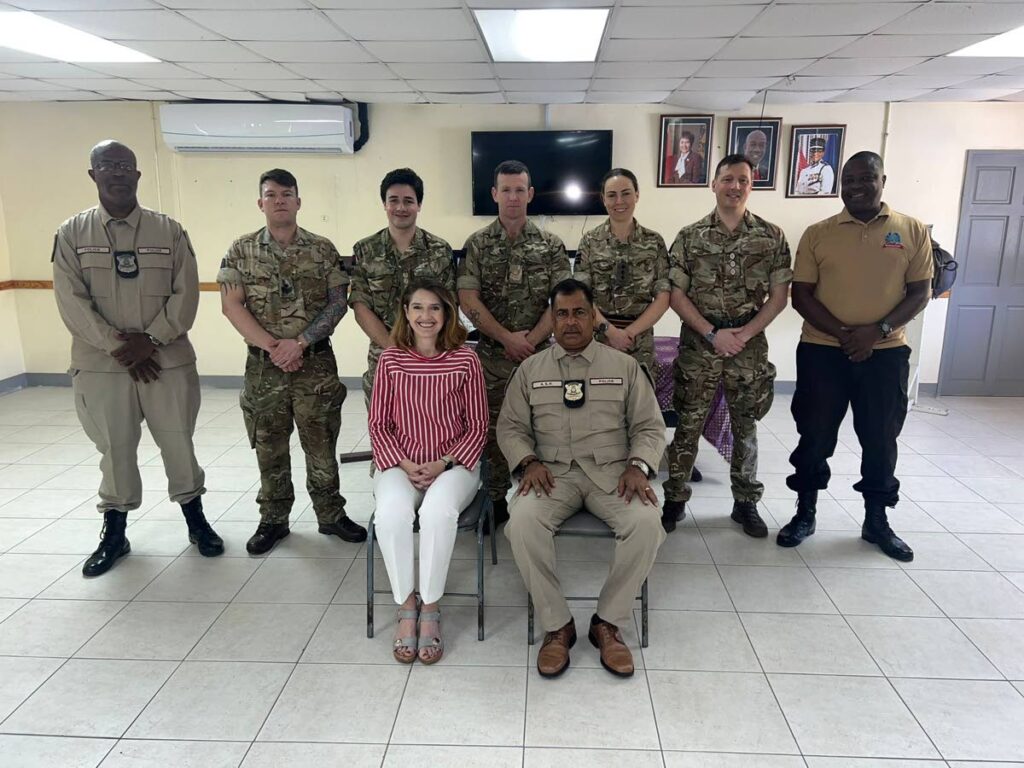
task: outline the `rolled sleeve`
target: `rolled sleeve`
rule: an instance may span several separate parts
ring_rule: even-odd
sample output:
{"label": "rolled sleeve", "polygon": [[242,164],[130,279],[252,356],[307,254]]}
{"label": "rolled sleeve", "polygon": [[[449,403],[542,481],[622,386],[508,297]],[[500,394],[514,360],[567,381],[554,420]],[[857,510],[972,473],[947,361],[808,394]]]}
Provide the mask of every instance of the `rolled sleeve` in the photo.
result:
{"label": "rolled sleeve", "polygon": [[686,256],[685,245],[680,234],[673,243],[669,252],[669,280],[671,288],[678,288],[685,293],[688,289],[690,285],[690,275],[686,263]]}
{"label": "rolled sleeve", "polygon": [[347,287],[350,283],[350,279],[348,274],[344,269],[341,256],[333,243],[328,242],[325,268],[327,287],[329,291],[341,287]]}
{"label": "rolled sleeve", "polygon": [[793,278],[793,271],[791,267],[792,258],[790,248],[784,234],[780,231],[778,235],[779,244],[774,257],[769,278],[770,285],[774,286],[791,282]]}
{"label": "rolled sleeve", "polygon": [[662,292],[669,292],[672,287],[670,276],[669,255],[663,239],[659,237],[659,246],[655,263],[655,272],[654,281],[652,285],[652,291],[656,294]]}
{"label": "rolled sleeve", "polygon": [[549,282],[549,290],[553,289],[556,285],[563,281],[573,277],[572,266],[569,260],[566,249],[563,242],[557,236],[551,235],[552,257],[552,269]]}
{"label": "rolled sleeve", "polygon": [[348,305],[360,303],[368,307],[372,306],[368,283],[365,272],[364,263],[366,256],[364,249],[357,243],[353,249],[353,269],[349,285]]}
{"label": "rolled sleeve", "polygon": [[573,278],[591,287],[590,260],[590,237],[584,237],[579,244],[573,265]]}
{"label": "rolled sleeve", "polygon": [[457,290],[481,290],[480,271],[480,258],[479,249],[474,239],[470,238],[464,245],[464,255],[459,265],[457,280]]}
{"label": "rolled sleeve", "polygon": [[244,285],[244,277],[242,273],[238,268],[240,261],[240,255],[237,242],[231,245],[221,262],[219,269],[216,276],[216,283],[240,287]]}

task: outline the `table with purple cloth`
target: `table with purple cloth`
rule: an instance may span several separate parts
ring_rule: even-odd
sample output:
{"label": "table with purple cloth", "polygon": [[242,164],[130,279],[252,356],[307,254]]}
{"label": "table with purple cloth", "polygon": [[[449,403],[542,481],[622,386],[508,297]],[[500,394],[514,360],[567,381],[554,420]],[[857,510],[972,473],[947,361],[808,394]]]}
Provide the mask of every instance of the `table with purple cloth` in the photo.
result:
{"label": "table with purple cloth", "polygon": [[[674,379],[673,375],[674,363],[678,353],[678,339],[673,337],[655,337],[655,361],[653,374],[658,402],[666,418],[666,423],[676,421],[673,406]],[[722,385],[719,384],[703,428],[703,435],[718,451],[727,462],[731,461],[733,442],[730,419]]]}

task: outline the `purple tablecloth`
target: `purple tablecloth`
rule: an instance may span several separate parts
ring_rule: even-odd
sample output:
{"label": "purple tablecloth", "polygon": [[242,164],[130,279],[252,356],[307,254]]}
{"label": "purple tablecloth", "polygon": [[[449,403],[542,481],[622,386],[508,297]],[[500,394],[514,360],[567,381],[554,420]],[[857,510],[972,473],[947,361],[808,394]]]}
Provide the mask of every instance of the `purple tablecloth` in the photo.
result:
{"label": "purple tablecloth", "polygon": [[[655,370],[653,371],[658,401],[664,413],[673,413],[673,392],[674,386],[673,373],[674,363],[678,353],[678,339],[671,337],[655,337]],[[733,439],[728,409],[725,400],[723,386],[719,384],[703,429],[703,436],[713,445],[727,462],[732,460]]]}

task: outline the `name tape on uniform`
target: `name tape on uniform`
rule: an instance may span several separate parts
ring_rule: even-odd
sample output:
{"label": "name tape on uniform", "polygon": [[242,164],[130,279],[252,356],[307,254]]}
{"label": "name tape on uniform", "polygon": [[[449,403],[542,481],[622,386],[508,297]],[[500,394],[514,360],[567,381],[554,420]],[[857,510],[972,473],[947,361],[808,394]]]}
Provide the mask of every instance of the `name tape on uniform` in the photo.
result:
{"label": "name tape on uniform", "polygon": [[106,246],[81,246],[76,248],[76,254],[97,253],[110,253],[110,247]]}
{"label": "name tape on uniform", "polygon": [[138,254],[149,254],[170,255],[171,251],[170,248],[162,247],[138,247],[136,250]]}
{"label": "name tape on uniform", "polygon": [[592,378],[589,380],[591,385],[623,385],[623,378],[619,377],[610,377],[608,378]]}
{"label": "name tape on uniform", "polygon": [[533,382],[531,386],[535,389],[542,388],[558,388],[562,387],[562,381],[558,380],[549,380],[545,381],[541,381]]}

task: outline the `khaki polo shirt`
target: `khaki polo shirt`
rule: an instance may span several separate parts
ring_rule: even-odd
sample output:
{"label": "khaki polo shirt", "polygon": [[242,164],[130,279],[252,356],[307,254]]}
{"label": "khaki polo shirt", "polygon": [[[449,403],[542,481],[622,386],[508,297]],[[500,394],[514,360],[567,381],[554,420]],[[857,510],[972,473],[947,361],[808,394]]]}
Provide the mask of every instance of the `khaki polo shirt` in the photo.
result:
{"label": "khaki polo shirt", "polygon": [[[912,217],[893,211],[884,203],[879,214],[869,222],[860,222],[846,210],[809,227],[801,238],[795,258],[793,281],[815,284],[814,296],[844,325],[867,325],[880,322],[904,299],[908,283],[931,279],[933,272],[931,241],[926,226]],[[839,347],[839,340],[804,321],[801,341]],[[906,344],[905,328],[900,328],[874,345],[876,349],[898,347]]]}
{"label": "khaki polo shirt", "polygon": [[[125,343],[116,337],[117,332],[144,332],[161,342],[156,358],[163,369],[194,363],[195,354],[187,334],[195,319],[200,299],[196,258],[187,235],[179,223],[166,215],[138,206],[124,219],[114,219],[101,205],[82,212],[64,222],[56,233],[53,256],[54,290],[58,311],[72,335],[71,366],[84,371],[127,372],[110,354]],[[134,252],[137,274],[128,278],[118,273],[114,254]]]}

